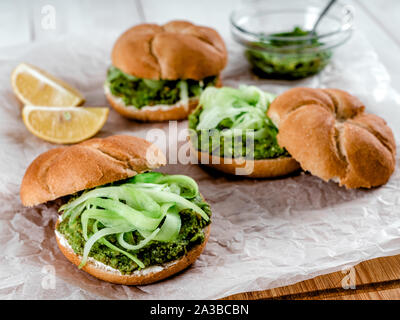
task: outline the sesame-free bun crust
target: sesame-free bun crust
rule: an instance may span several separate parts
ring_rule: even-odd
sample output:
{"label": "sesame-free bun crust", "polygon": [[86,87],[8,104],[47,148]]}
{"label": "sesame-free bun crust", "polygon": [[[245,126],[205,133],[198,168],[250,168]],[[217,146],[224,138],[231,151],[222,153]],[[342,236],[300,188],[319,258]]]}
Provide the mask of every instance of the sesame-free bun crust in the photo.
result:
{"label": "sesame-free bun crust", "polygon": [[157,80],[161,79],[168,80],[188,79],[201,80],[209,76],[217,76],[226,65],[227,61],[227,51],[223,40],[216,30],[208,27],[198,26],[186,21],[172,21],[164,25],[150,24],[142,24],[134,26],[123,33],[117,40],[112,51],[112,64],[126,73],[141,78]]}
{"label": "sesame-free bun crust", "polygon": [[271,178],[288,175],[300,169],[299,163],[291,157],[281,157],[273,159],[251,160],[226,158],[208,154],[208,153],[196,150],[191,142],[191,150],[195,153],[200,164],[208,166],[220,171],[228,174],[241,176],[251,178]]}
{"label": "sesame-free bun crust", "polygon": [[[208,226],[204,229],[205,239],[202,244],[198,245],[192,249],[184,256],[172,264],[168,262],[160,272],[159,270],[152,272],[144,272],[146,269],[136,272],[131,275],[124,275],[101,268],[89,260],[82,268],[82,270],[101,280],[117,284],[128,285],[143,285],[153,283],[169,277],[185,269],[195,262],[195,261],[203,251],[208,240],[210,232],[210,226]],[[57,234],[56,233],[56,238],[59,248],[68,260],[77,266],[79,266],[81,261],[81,257],[74,253],[72,249],[67,247],[63,246]]]}
{"label": "sesame-free bun crust", "polygon": [[389,179],[395,168],[396,145],[392,131],[383,119],[375,115],[364,112],[365,107],[362,102],[355,97],[344,91],[336,89],[293,88],[287,91],[278,97],[272,102],[267,114],[280,130],[277,136],[279,145],[287,149],[294,159],[298,161],[303,169],[327,181],[332,179],[349,188],[369,188],[385,184]]}
{"label": "sesame-free bun crust", "polygon": [[105,138],[96,138],[71,146],[52,149],[38,156],[27,169],[22,181],[20,191],[20,197],[24,206],[32,206],[49,201],[84,190],[131,177],[139,173],[154,169],[166,164],[165,155],[156,146],[141,138],[127,135],[116,135]]}

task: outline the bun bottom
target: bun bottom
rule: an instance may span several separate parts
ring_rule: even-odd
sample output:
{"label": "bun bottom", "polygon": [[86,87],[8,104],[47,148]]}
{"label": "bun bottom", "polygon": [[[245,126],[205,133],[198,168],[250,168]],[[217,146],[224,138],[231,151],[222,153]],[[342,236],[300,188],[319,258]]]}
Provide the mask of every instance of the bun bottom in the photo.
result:
{"label": "bun bottom", "polygon": [[211,155],[207,153],[196,150],[198,160],[200,164],[203,164],[228,174],[252,178],[272,178],[287,175],[300,169],[300,165],[296,160],[291,157],[284,157],[272,159],[255,160],[229,159],[217,156]]}
{"label": "bun bottom", "polygon": [[[119,113],[123,116],[130,119],[146,122],[161,122],[171,120],[182,120],[187,119],[189,114],[197,107],[200,98],[190,98],[188,103],[179,102],[173,105],[150,106],[146,106],[141,109],[138,109],[134,107],[127,107],[121,98],[114,97],[106,84],[104,87],[104,92],[107,99],[111,106]],[[215,83],[215,87],[221,87],[222,83],[221,78],[218,76],[217,82]]]}
{"label": "bun bottom", "polygon": [[118,98],[113,96],[108,90],[105,90],[105,94],[108,101],[113,108],[120,114],[125,117],[130,119],[137,120],[145,122],[159,122],[171,120],[179,120],[186,119],[191,112],[195,109],[198,103],[198,98],[193,98],[189,100],[187,104],[179,102],[174,105],[168,106],[149,106],[142,109],[138,109],[133,107],[126,107],[122,100]]}
{"label": "bun bottom", "polygon": [[[195,262],[195,261],[200,255],[202,253],[209,238],[210,230],[210,226],[208,226],[204,229],[205,235],[205,239],[203,243],[198,245],[192,249],[184,256],[180,259],[165,264],[159,268],[154,269],[154,271],[151,270],[152,267],[147,268],[137,271],[130,275],[124,275],[115,270],[110,270],[104,267],[98,265],[89,259],[86,264],[82,269],[82,270],[99,279],[108,282],[125,285],[145,285],[160,281],[169,277],[185,269]],[[61,251],[69,261],[78,266],[79,266],[82,257],[78,255],[69,247],[63,245],[61,239],[56,232],[56,237],[57,243]],[[57,221],[56,227],[57,229],[58,222]]]}

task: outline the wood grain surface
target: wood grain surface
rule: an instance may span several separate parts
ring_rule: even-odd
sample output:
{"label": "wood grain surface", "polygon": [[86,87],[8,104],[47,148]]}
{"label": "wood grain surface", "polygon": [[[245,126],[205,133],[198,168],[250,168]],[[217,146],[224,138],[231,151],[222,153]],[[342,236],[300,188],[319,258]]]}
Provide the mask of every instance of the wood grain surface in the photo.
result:
{"label": "wood grain surface", "polygon": [[[400,255],[374,259],[363,262],[355,266],[353,270],[340,271],[325,275],[319,276],[315,278],[297,283],[293,285],[263,291],[240,293],[224,298],[229,300],[244,299],[254,300],[263,299],[323,299],[352,300],[369,299],[380,300],[387,299],[400,300]],[[350,280],[354,280],[354,286]]]}

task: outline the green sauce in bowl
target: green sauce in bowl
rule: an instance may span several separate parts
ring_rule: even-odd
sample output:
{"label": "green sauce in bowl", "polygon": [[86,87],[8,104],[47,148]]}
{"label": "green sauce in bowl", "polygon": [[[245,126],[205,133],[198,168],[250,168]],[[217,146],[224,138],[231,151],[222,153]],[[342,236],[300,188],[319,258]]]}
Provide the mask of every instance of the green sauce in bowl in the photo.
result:
{"label": "green sauce in bowl", "polygon": [[323,69],[329,62],[332,56],[332,51],[328,49],[321,49],[324,44],[317,40],[318,36],[310,38],[311,32],[305,31],[296,26],[293,31],[273,34],[269,36],[270,40],[264,41],[254,42],[252,48],[248,48],[245,52],[246,56],[253,68],[254,73],[263,78],[286,79],[300,79],[317,73]]}

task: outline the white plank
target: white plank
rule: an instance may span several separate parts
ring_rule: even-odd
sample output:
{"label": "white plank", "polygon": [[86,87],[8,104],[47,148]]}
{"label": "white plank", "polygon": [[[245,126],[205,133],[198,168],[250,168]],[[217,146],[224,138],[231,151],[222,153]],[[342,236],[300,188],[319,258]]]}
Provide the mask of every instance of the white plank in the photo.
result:
{"label": "white plank", "polygon": [[167,1],[159,0],[141,0],[145,16],[146,22],[164,23],[173,20],[188,20],[197,24],[211,26],[225,36],[229,34],[230,27],[229,24],[229,14],[242,2],[239,0],[202,0],[198,1],[194,0],[171,0]]}
{"label": "white plank", "polygon": [[84,0],[79,2],[79,5],[74,6],[69,11],[69,31],[78,33],[91,32],[96,32],[101,33],[110,31],[120,33],[134,25],[144,22],[140,15],[137,4],[135,0],[95,0]]}
{"label": "white plank", "polygon": [[[113,32],[117,35],[130,26],[142,22],[141,7],[146,21],[151,22],[163,23],[175,19],[187,19],[199,24],[208,25],[217,29],[226,38],[229,34],[229,14],[240,4],[247,3],[251,5],[251,0],[139,0],[88,0],[69,2],[61,0],[0,0],[0,47],[11,46],[28,42],[32,38],[36,40],[49,39],[58,35],[71,32],[89,36],[93,33]],[[348,2],[354,5],[356,17],[356,27],[362,29],[375,49],[393,79],[393,86],[400,92],[400,65],[398,61],[398,53],[400,49],[400,32],[396,32],[400,26],[400,0],[349,0]],[[47,28],[46,23],[51,5],[55,10],[55,28]]]}
{"label": "white plank", "polygon": [[[368,39],[374,48],[383,64],[384,64],[392,80],[392,84],[393,88],[400,92],[400,68],[399,57],[400,47],[382,28],[370,14],[365,10],[364,5],[366,3],[370,3],[370,1],[363,1],[361,6],[358,1],[352,1],[355,8],[356,21],[355,19],[356,27],[361,29],[368,37]],[[376,16],[379,16],[383,21],[387,19],[382,16],[382,12],[376,12]],[[386,0],[380,2],[394,2]]]}
{"label": "white plank", "polygon": [[396,42],[400,45],[400,0],[374,0],[362,1],[358,0],[358,3],[381,28]]}
{"label": "white plank", "polygon": [[107,32],[112,32],[118,34],[131,26],[142,22],[137,8],[137,4],[135,0],[96,0],[86,0],[70,2],[62,0],[37,0],[31,2],[33,18],[33,36],[35,40],[51,39],[61,34],[70,33],[75,33],[90,36],[91,33],[96,32],[97,34]]}
{"label": "white plank", "polygon": [[12,46],[28,42],[31,40],[30,29],[29,7],[27,5],[27,0],[0,0],[0,47]]}
{"label": "white plank", "polygon": [[67,32],[68,15],[69,11],[66,2],[62,3],[61,1],[55,0],[38,0],[29,2],[31,6],[32,24],[32,36],[34,41],[47,40],[58,36]]}

